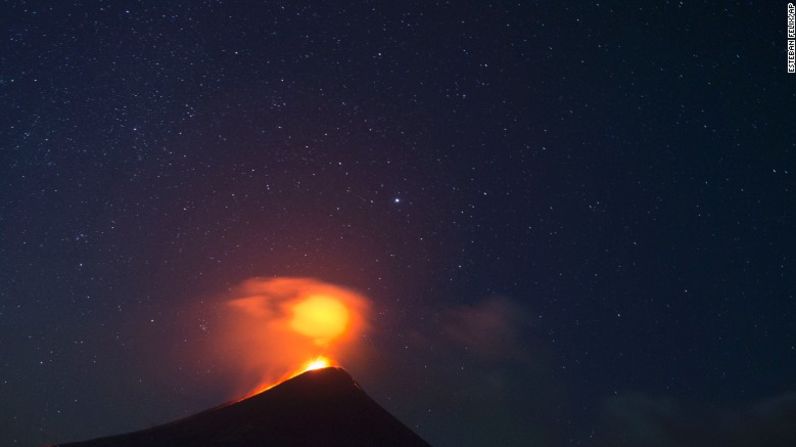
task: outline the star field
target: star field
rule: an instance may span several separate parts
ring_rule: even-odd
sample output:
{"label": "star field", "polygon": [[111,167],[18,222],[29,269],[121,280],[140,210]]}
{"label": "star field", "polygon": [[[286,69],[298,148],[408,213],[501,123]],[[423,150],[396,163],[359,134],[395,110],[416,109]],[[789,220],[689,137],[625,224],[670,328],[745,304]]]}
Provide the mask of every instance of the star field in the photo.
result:
{"label": "star field", "polygon": [[229,400],[231,389],[218,380],[219,365],[184,355],[215,335],[210,319],[187,317],[186,307],[212,300],[248,277],[259,276],[311,276],[359,290],[373,300],[373,325],[362,360],[346,366],[373,398],[435,446],[516,445],[702,445],[717,438],[726,445],[779,445],[796,437],[789,420],[796,410],[796,319],[793,112],[796,88],[785,70],[785,6],[751,2],[666,2],[641,6],[605,1],[570,5],[536,2],[208,2],[4,1],[0,65],[0,445],[39,445],[146,428]]}

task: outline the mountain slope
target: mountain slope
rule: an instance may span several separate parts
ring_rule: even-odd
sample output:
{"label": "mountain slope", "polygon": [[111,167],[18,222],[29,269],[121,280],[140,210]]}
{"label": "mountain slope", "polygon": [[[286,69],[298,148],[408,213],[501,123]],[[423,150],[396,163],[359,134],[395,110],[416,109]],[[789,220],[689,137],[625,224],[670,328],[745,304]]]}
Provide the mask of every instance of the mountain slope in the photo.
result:
{"label": "mountain slope", "polygon": [[63,447],[180,446],[226,446],[230,447],[269,446],[328,446],[333,447],[384,446],[429,446],[421,438],[372,400],[346,372],[339,368],[325,368],[304,373],[260,394],[236,403],[216,408],[164,425],[133,433],[62,445]]}

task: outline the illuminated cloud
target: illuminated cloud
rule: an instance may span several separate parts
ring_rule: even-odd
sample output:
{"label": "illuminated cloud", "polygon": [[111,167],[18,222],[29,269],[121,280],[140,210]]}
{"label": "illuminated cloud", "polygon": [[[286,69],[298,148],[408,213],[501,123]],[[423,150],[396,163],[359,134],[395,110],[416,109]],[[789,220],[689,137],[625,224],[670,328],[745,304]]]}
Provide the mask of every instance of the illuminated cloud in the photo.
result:
{"label": "illuminated cloud", "polygon": [[252,278],[235,287],[218,311],[218,328],[211,344],[211,355],[223,359],[222,363],[230,376],[235,376],[241,390],[249,394],[261,391],[301,371],[319,367],[322,361],[324,365],[343,364],[347,355],[359,349],[357,345],[367,327],[368,298],[347,288],[310,278],[282,278]]}

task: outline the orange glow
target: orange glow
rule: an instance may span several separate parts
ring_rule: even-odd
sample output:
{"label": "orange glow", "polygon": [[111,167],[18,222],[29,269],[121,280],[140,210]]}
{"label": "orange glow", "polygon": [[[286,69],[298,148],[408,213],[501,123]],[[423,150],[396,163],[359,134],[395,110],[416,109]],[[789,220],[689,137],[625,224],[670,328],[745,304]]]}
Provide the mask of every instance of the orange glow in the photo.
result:
{"label": "orange glow", "polygon": [[305,364],[304,368],[302,372],[310,371],[325,368],[332,366],[332,362],[327,358],[322,356],[319,356]]}
{"label": "orange glow", "polygon": [[328,367],[362,352],[362,335],[366,331],[369,302],[365,297],[349,289],[310,278],[253,278],[233,289],[208,330],[212,360],[238,384],[236,395],[252,396],[306,371]]}
{"label": "orange glow", "polygon": [[256,395],[274,387],[285,381],[293,378],[306,372],[330,367],[336,365],[329,358],[322,356],[318,356],[313,359],[304,363],[301,368],[283,376],[277,380],[269,382],[265,382],[260,384],[252,390],[246,393],[240,400]]}
{"label": "orange glow", "polygon": [[345,331],[348,320],[348,311],[342,303],[333,297],[321,295],[314,295],[302,300],[293,306],[293,317],[289,326],[295,331],[301,334],[312,338],[315,344],[322,346],[326,345]]}

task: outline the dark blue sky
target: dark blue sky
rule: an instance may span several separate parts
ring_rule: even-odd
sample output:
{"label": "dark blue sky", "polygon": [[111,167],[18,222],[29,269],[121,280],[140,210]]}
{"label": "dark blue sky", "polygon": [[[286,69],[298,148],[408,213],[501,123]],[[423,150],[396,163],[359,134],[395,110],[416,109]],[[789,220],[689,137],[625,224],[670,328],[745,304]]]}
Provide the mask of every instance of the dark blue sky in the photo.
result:
{"label": "dark blue sky", "polygon": [[434,445],[701,445],[786,445],[796,438],[796,343],[794,174],[796,79],[785,71],[785,3],[664,1],[642,6],[610,1],[567,5],[538,2],[369,2],[320,4],[287,2],[10,2],[0,9],[0,445],[32,445],[78,439],[146,427],[213,406],[230,397],[216,365],[183,355],[213,333],[185,311],[252,276],[308,276],[360,290],[373,300],[372,352],[348,368],[372,396]]}

